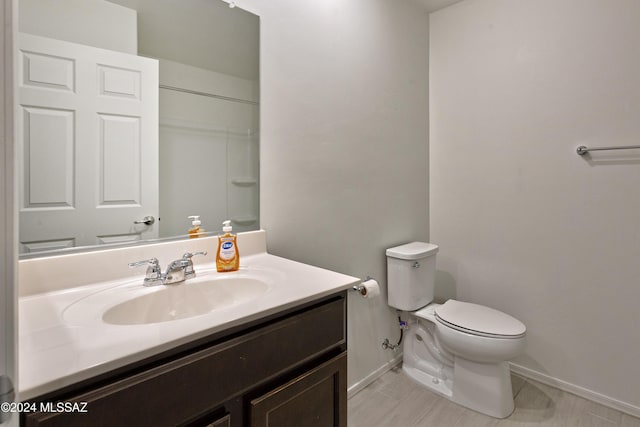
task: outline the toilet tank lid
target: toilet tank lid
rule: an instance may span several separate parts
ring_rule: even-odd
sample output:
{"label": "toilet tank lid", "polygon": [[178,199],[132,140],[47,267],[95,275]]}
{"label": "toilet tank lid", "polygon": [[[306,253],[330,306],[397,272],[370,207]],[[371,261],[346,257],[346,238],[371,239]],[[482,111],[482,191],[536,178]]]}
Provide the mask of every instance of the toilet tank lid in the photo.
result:
{"label": "toilet tank lid", "polygon": [[412,242],[406,244],[387,249],[386,252],[387,257],[408,260],[415,260],[425,258],[429,256],[434,255],[438,252],[438,246],[434,244],[421,242]]}

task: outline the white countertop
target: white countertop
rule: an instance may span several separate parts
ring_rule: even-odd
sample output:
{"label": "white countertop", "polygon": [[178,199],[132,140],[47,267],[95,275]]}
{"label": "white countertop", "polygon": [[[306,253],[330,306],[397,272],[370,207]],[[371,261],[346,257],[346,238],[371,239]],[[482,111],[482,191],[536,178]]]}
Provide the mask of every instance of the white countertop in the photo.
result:
{"label": "white countertop", "polygon": [[[113,296],[120,292],[155,292],[154,287],[142,287],[143,276],[115,280],[24,296],[19,300],[19,399],[24,401],[146,358],[205,336],[225,330],[352,287],[360,281],[356,278],[274,256],[264,252],[241,258],[241,270],[231,273],[217,273],[213,263],[195,265],[199,277],[221,275],[228,277],[271,272],[269,290],[255,299],[229,307],[221,308],[210,313],[182,319],[149,324],[123,325],[108,324],[102,320],[103,310],[114,304]],[[69,307],[92,298],[94,311],[86,314],[86,321],[81,322],[63,314]],[[189,280],[181,284],[169,286],[189,286]],[[102,302],[101,295],[105,295],[103,307],[99,307]]]}

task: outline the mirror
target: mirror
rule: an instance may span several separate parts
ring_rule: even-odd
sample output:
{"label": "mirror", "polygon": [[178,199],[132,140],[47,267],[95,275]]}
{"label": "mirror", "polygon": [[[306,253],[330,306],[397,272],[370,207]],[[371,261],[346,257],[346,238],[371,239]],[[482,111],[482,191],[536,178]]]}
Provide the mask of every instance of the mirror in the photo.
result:
{"label": "mirror", "polygon": [[18,75],[17,100],[20,227],[19,236],[21,258],[39,256],[186,236],[192,222],[186,217],[199,214],[203,229],[210,233],[218,232],[224,219],[231,219],[235,232],[259,229],[259,17],[220,0],[19,0]]}

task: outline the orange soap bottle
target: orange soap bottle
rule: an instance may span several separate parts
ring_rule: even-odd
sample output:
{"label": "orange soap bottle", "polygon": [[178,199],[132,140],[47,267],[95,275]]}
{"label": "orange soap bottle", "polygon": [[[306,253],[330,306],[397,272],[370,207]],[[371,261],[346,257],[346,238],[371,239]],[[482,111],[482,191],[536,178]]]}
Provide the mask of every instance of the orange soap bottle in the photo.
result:
{"label": "orange soap bottle", "polygon": [[218,237],[218,248],[216,254],[216,267],[218,272],[223,272],[238,271],[240,264],[240,256],[237,245],[237,236],[231,233],[232,229],[230,220],[223,221],[223,234]]}
{"label": "orange soap bottle", "polygon": [[188,231],[189,238],[197,238],[203,236],[204,236],[205,231],[201,226],[200,228],[201,222],[199,216],[193,215],[195,216],[190,216],[187,218],[192,219],[192,227]]}

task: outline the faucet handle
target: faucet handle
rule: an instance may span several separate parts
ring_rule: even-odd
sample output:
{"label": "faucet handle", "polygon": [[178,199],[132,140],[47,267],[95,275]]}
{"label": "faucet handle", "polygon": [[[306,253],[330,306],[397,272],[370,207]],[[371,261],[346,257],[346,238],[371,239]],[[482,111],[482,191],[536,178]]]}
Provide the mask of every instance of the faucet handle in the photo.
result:
{"label": "faucet handle", "polygon": [[203,256],[208,254],[207,253],[206,251],[200,251],[196,252],[192,252],[194,253],[188,252],[187,252],[183,255],[183,259],[190,259],[194,256],[203,255]]}
{"label": "faucet handle", "polygon": [[128,266],[131,268],[147,265],[149,265],[148,269],[160,271],[160,267],[159,262],[157,258],[151,258],[151,259],[134,262],[129,263]]}
{"label": "faucet handle", "polygon": [[144,285],[147,286],[152,285],[158,283],[158,281],[162,282],[162,278],[161,269],[159,262],[157,258],[151,258],[151,259],[134,262],[128,264],[129,268],[133,268],[141,266],[148,265],[144,281]]}
{"label": "faucet handle", "polygon": [[188,262],[188,264],[185,268],[184,273],[185,271],[185,280],[187,279],[194,278],[196,275],[193,265],[192,259],[190,259],[194,256],[205,255],[207,255],[207,251],[200,251],[196,252],[187,252],[183,255],[182,259]]}

